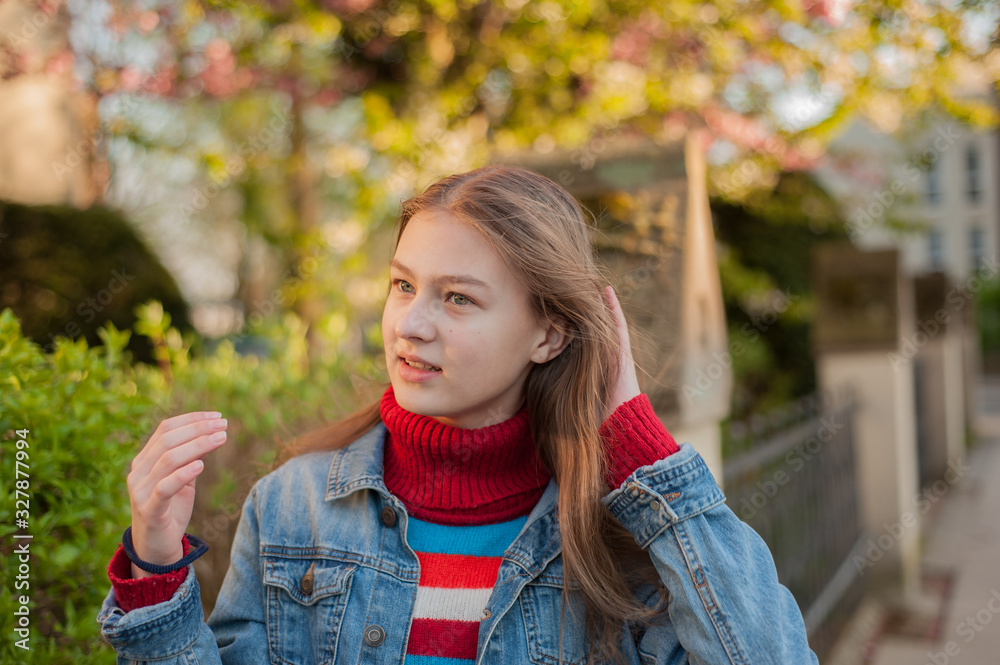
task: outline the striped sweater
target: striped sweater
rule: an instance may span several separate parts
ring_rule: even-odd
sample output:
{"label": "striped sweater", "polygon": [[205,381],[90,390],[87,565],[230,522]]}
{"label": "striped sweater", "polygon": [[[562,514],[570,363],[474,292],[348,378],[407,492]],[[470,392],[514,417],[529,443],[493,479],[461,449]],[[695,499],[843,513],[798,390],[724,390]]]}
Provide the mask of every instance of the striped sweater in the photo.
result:
{"label": "striped sweater", "polygon": [[407,539],[419,558],[420,576],[407,647],[407,665],[471,665],[476,659],[479,625],[496,580],[503,553],[525,524],[527,515],[496,524],[472,526],[457,526],[441,525],[412,518],[408,522]]}

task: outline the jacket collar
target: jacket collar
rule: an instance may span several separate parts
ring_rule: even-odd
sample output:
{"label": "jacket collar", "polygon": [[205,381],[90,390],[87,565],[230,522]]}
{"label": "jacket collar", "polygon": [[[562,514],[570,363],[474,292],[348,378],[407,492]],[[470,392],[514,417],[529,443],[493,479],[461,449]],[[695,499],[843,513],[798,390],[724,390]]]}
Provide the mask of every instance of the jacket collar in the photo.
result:
{"label": "jacket collar", "polygon": [[[392,497],[383,480],[383,457],[386,429],[385,425],[380,421],[367,432],[347,446],[335,452],[330,465],[327,490],[324,500],[330,502],[363,488],[372,488],[388,500]],[[540,499],[529,515],[522,530],[504,556],[517,563],[534,577],[561,551],[561,540],[558,527],[557,510],[558,487],[553,477],[549,482]]]}

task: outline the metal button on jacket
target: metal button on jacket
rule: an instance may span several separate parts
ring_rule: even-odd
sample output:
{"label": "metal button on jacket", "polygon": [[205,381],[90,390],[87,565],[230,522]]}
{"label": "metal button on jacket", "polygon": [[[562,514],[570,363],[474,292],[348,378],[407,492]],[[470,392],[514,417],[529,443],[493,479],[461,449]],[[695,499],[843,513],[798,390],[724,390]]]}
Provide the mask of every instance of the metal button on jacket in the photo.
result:
{"label": "metal button on jacket", "polygon": [[385,635],[384,631],[379,625],[372,625],[365,628],[364,640],[367,645],[374,647],[379,646],[384,641]]}
{"label": "metal button on jacket", "polygon": [[391,527],[396,523],[396,513],[391,507],[387,505],[381,511],[381,520],[386,526]]}
{"label": "metal button on jacket", "polygon": [[308,570],[301,579],[299,585],[301,592],[307,595],[311,594],[313,590],[314,576],[313,571],[315,564],[312,562]]}

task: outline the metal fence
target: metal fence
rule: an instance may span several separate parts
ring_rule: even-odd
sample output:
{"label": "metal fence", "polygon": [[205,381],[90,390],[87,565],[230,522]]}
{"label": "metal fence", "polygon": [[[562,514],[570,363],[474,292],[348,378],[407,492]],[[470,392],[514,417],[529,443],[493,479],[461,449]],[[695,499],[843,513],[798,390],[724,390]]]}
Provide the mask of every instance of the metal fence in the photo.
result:
{"label": "metal fence", "polygon": [[731,423],[724,431],[724,487],[729,507],[761,536],[772,552],[780,581],[789,588],[803,612],[811,646],[821,658],[827,653],[842,626],[864,594],[861,579],[852,562],[857,554],[863,556],[863,537],[858,514],[854,444],[854,413],[857,407],[852,394],[845,392],[832,395],[812,395],[742,422]]}

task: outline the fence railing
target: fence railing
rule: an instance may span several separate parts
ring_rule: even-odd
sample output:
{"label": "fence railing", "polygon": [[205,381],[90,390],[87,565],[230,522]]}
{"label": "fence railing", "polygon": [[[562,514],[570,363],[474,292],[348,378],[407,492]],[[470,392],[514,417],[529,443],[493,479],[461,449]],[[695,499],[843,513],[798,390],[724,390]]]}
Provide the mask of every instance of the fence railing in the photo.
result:
{"label": "fence railing", "polygon": [[728,426],[724,434],[724,485],[729,507],[761,536],[772,552],[780,581],[789,588],[803,612],[812,647],[821,657],[828,650],[846,618],[863,595],[862,581],[852,561],[863,552],[863,533],[859,522],[854,443],[854,413],[857,406],[852,394],[845,392],[834,395],[812,395],[774,410]]}

